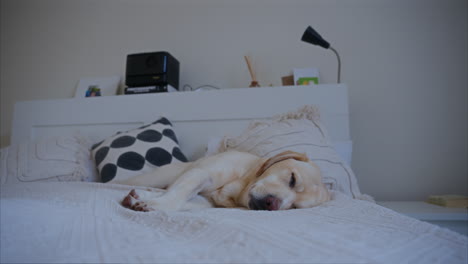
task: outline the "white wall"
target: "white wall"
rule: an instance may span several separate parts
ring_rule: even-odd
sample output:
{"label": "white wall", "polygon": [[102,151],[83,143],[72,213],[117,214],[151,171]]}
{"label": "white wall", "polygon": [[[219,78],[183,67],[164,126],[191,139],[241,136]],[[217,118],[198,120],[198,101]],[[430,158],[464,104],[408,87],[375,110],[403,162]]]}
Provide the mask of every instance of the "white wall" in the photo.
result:
{"label": "white wall", "polygon": [[378,199],[424,199],[430,194],[453,193],[468,194],[467,149],[467,53],[467,2],[463,0],[424,0],[406,1],[402,0],[268,1],[189,0],[175,1],[50,1],[1,0],[1,73],[0,78],[1,112],[1,145],[6,146],[9,142],[13,105],[15,101],[73,97],[76,82],[81,78],[124,74],[126,55],[135,52],[168,50],[181,62],[181,84],[199,85],[210,84],[225,87],[247,87],[250,81],[243,55],[252,55],[261,85],[281,85],[281,76],[289,74],[292,68],[315,66],[320,69],[322,83],[336,82],[336,60],[332,52],[300,42],[300,38],[307,25],[312,25],[340,52],[342,59],[342,81],[348,84],[350,89],[351,131],[355,146],[353,166],[364,192],[373,195]]}

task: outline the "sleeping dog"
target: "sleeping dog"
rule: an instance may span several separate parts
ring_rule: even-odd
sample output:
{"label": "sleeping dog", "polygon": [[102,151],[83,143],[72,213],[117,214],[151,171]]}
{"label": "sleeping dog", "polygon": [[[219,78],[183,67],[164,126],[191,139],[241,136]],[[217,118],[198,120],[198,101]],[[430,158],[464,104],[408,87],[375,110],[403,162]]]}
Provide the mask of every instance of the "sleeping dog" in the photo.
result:
{"label": "sleeping dog", "polygon": [[286,151],[266,159],[244,152],[228,151],[187,163],[171,164],[158,168],[152,172],[134,177],[119,183],[128,185],[161,188],[167,188],[166,193],[160,194],[149,191],[132,190],[122,201],[123,206],[136,211],[169,210],[180,210],[209,207],[242,207],[254,210],[282,210],[294,208],[309,208],[330,200],[330,195],[323,183],[319,168],[303,154],[290,151]]}

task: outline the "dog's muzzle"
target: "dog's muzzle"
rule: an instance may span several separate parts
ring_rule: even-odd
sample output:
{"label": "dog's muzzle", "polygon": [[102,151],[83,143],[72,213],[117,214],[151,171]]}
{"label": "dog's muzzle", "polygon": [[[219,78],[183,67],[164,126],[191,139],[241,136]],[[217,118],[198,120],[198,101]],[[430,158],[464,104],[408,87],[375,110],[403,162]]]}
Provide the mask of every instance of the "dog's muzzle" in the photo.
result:
{"label": "dog's muzzle", "polygon": [[267,210],[271,211],[278,210],[280,206],[281,202],[281,200],[272,195],[268,195],[260,199],[254,198],[256,197],[251,197],[251,198],[249,202],[249,208],[253,210]]}

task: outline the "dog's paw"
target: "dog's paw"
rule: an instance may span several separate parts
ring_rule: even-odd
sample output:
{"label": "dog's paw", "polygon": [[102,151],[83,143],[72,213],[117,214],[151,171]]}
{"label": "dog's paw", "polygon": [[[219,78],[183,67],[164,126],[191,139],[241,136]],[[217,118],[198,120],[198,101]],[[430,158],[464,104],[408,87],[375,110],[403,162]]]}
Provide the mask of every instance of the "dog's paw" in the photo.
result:
{"label": "dog's paw", "polygon": [[121,203],[124,207],[128,208],[135,211],[140,211],[145,212],[151,211],[155,210],[151,207],[145,202],[140,200],[140,197],[134,189],[132,189],[127,196],[125,196]]}
{"label": "dog's paw", "polygon": [[139,199],[139,197],[134,189],[132,189],[127,196],[125,196],[121,203],[123,207],[130,208],[132,207],[132,205],[136,202],[134,201]]}
{"label": "dog's paw", "polygon": [[131,209],[135,211],[139,211],[146,212],[153,211],[155,210],[146,204],[148,203],[141,201],[137,202],[129,209]]}

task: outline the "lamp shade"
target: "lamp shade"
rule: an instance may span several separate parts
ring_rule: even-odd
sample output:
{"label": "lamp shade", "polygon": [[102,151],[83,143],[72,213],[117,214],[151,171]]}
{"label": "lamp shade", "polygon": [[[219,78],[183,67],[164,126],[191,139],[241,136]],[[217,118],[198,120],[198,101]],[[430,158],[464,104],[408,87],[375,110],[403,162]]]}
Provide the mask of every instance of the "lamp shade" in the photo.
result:
{"label": "lamp shade", "polygon": [[320,46],[326,49],[330,48],[330,44],[320,36],[320,34],[315,31],[311,26],[308,26],[303,35],[301,39],[303,41],[312,44]]}

